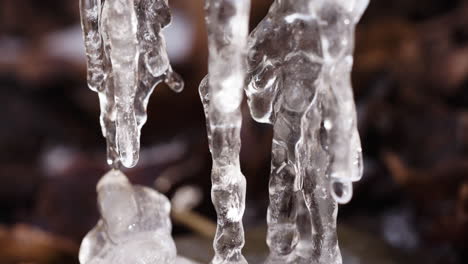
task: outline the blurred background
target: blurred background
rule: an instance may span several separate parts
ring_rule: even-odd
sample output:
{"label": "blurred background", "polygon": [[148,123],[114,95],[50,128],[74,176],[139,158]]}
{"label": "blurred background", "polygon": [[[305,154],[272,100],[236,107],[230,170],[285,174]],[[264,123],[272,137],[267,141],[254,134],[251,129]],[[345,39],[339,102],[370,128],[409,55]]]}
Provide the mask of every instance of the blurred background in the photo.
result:
{"label": "blurred background", "polygon": [[[340,237],[346,264],[420,263],[449,264],[468,263],[468,0],[372,0],[358,28],[353,80],[365,161],[365,176],[355,187],[355,195],[351,203],[340,208]],[[108,168],[105,159],[105,142],[100,131],[98,97],[86,87],[85,59],[79,20],[78,0],[0,0],[0,264],[21,263],[77,263],[77,254],[80,241],[97,220],[95,185]],[[170,0],[174,15],[173,24],[165,31],[173,67],[185,78],[186,88],[181,94],[175,94],[161,84],[150,100],[148,121],[143,130],[141,159],[137,167],[126,172],[132,182],[153,187],[177,201],[173,216],[174,230],[180,253],[202,261],[209,260],[215,213],[209,198],[211,160],[207,144],[204,118],[196,87],[206,73],[207,52],[202,0]],[[267,191],[272,130],[270,126],[255,123],[249,118],[248,109],[244,106],[243,144],[241,162],[248,181],[247,204],[244,220],[247,231],[246,253],[252,261],[265,253],[265,219],[268,200]],[[252,0],[252,28],[266,15],[272,0]]]}

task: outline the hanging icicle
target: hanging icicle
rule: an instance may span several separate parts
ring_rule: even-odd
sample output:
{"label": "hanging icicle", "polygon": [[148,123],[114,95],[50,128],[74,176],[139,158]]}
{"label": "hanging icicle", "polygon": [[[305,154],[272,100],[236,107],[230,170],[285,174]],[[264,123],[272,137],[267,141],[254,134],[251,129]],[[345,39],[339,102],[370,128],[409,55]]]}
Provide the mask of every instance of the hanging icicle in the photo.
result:
{"label": "hanging icicle", "polygon": [[[270,123],[275,127],[272,149],[272,166],[269,186],[270,200],[267,217],[268,227],[267,243],[271,249],[267,263],[305,263],[342,264],[336,231],[337,203],[347,203],[352,197],[352,182],[359,180],[362,174],[362,156],[359,135],[357,131],[356,114],[350,78],[353,56],[355,27],[368,4],[368,0],[275,0],[267,16],[252,33],[249,42],[248,64],[250,69],[246,91],[252,115],[258,122]],[[299,220],[309,219],[311,228],[298,227],[298,210],[303,206],[307,208],[300,216]]]}
{"label": "hanging icicle", "polygon": [[175,92],[180,92],[183,87],[183,83],[179,75],[173,72],[167,55],[165,40],[160,31],[169,24],[171,19],[170,11],[166,0],[80,0],[82,28],[83,26],[88,68],[88,85],[94,91],[98,92],[101,106],[101,122],[103,133],[107,140],[108,156],[108,162],[112,167],[117,168],[122,164],[127,167],[134,167],[139,159],[140,139],[140,131],[147,119],[146,110],[149,98],[156,85],[164,80]]}
{"label": "hanging icicle", "polygon": [[245,207],[246,181],[240,169],[239,153],[241,146],[240,132],[242,120],[241,107],[246,68],[245,58],[250,6],[250,0],[206,0],[206,21],[208,32],[209,54],[209,73],[200,86],[200,94],[205,110],[209,143],[213,161],[212,174],[212,198],[217,214],[217,230],[214,242],[215,255],[212,264],[247,263],[241,252],[244,245],[244,231],[242,223],[242,219]]}

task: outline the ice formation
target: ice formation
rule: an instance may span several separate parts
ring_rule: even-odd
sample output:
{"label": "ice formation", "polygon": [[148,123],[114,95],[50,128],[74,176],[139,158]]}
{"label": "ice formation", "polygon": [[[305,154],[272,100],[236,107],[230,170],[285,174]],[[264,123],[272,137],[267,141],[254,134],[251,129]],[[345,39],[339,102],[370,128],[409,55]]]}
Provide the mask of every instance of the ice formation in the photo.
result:
{"label": "ice formation", "polygon": [[170,203],[166,197],[152,189],[140,186],[132,186],[125,175],[118,170],[110,170],[100,181],[97,187],[99,208],[102,218],[95,227],[84,239],[81,246],[79,258],[81,264],[127,264],[131,263],[148,264],[170,264],[193,263],[185,259],[177,257],[175,245],[171,236]]}
{"label": "ice formation", "polygon": [[[267,217],[268,227],[267,242],[270,248],[268,263],[303,263],[342,264],[336,233],[337,203],[347,203],[352,197],[352,182],[360,180],[362,173],[362,155],[356,120],[356,113],[350,77],[353,62],[354,34],[355,27],[370,0],[275,0],[267,15],[250,36],[248,61],[249,71],[246,91],[252,116],[259,122],[270,123],[275,127],[272,149],[272,166],[269,186],[270,200]],[[298,221],[304,224],[304,219],[310,222],[310,228],[303,224],[298,226]],[[307,207],[298,215],[300,207]]]}
{"label": "ice formation", "polygon": [[156,85],[163,81],[173,90],[177,92],[182,91],[183,83],[180,77],[172,71],[166,50],[166,46],[161,30],[169,24],[171,19],[167,0],[80,0],[81,19],[84,35],[88,69],[88,86],[94,91],[98,93],[101,106],[101,122],[103,133],[107,140],[108,163],[114,168],[102,178],[97,187],[99,209],[102,217],[97,225],[85,238],[80,249],[80,264],[127,264],[131,263],[152,264],[191,264],[191,261],[178,257],[174,242],[171,236],[170,203],[166,197],[152,189],[140,186],[132,186],[125,175],[119,169],[121,164],[127,167],[133,167],[138,162],[141,129],[147,119],[146,110],[149,98]]}
{"label": "ice formation", "polygon": [[217,230],[214,242],[215,255],[212,264],[247,263],[241,252],[244,244],[244,234],[242,219],[245,207],[246,181],[240,169],[239,155],[241,144],[240,133],[242,120],[241,107],[246,69],[246,46],[248,34],[248,26],[250,6],[250,0],[206,0],[206,21],[208,33],[209,53],[209,70],[208,75],[202,82],[200,86],[200,95],[204,106],[207,123],[207,129],[210,149],[212,154],[213,164],[211,177],[212,181],[212,200],[217,213]]}
{"label": "ice formation", "polygon": [[183,83],[179,75],[172,71],[166,50],[166,43],[160,31],[171,22],[171,16],[167,0],[80,0],[81,19],[84,36],[88,69],[88,86],[94,91],[98,92],[101,106],[101,122],[103,133],[107,141],[108,162],[112,167],[117,168],[122,164],[127,167],[134,167],[138,161],[140,144],[140,131],[147,119],[146,110],[149,98],[156,85],[163,81],[174,91],[179,92],[183,89]]}

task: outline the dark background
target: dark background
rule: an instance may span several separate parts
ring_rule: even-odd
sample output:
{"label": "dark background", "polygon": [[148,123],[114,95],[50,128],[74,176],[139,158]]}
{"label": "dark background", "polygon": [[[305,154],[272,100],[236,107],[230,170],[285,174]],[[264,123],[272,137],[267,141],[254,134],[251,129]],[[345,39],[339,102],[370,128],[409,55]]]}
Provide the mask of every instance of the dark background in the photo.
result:
{"label": "dark background", "polygon": [[[355,187],[355,196],[350,204],[340,208],[340,224],[358,232],[369,234],[397,252],[417,259],[416,263],[458,264],[467,262],[468,248],[468,1],[442,0],[372,0],[358,28],[353,79],[365,160],[365,176]],[[79,24],[78,0],[0,0],[0,264],[19,263],[76,263],[77,248],[83,236],[97,221],[95,185],[108,168],[105,161],[105,141],[102,137],[98,121],[99,110],[97,95],[86,87],[84,52]],[[204,195],[193,210],[214,221],[215,217],[209,196],[211,160],[206,141],[205,122],[197,91],[198,84],[206,73],[206,35],[204,28],[202,0],[171,0],[175,15],[173,25],[167,32],[168,44],[174,67],[186,81],[185,92],[176,95],[164,86],[159,86],[150,101],[148,121],[142,132],[142,157],[138,167],[125,171],[133,183],[152,186],[170,197],[183,186],[201,191]],[[243,147],[241,161],[248,183],[247,205],[245,223],[247,229],[264,225],[265,221],[271,140],[271,127],[253,122],[244,106]],[[266,14],[271,0],[252,0],[252,27]],[[189,227],[175,221],[174,234],[178,236],[194,233]]]}

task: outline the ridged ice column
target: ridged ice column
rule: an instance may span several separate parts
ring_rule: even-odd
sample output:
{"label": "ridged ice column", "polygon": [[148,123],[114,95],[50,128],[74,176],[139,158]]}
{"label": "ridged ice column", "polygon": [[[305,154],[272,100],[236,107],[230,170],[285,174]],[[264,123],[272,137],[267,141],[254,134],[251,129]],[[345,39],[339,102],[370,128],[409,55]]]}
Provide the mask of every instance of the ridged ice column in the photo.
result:
{"label": "ridged ice column", "polygon": [[[362,174],[362,156],[359,136],[357,131],[355,106],[350,79],[353,57],[355,27],[368,4],[368,0],[276,0],[265,18],[250,35],[248,63],[249,67],[247,94],[252,115],[258,122],[271,123],[274,127],[271,174],[269,186],[270,200],[267,219],[268,225],[267,242],[271,250],[267,263],[295,263],[342,264],[336,231],[337,203],[347,203],[352,195],[352,182],[359,180]],[[303,223],[308,219],[311,229],[304,225],[298,226],[298,221]]]}
{"label": "ridged ice column", "polygon": [[241,144],[240,133],[242,120],[241,107],[246,68],[245,61],[246,47],[250,6],[250,0],[206,0],[206,22],[208,31],[209,53],[209,73],[200,86],[200,94],[205,110],[209,143],[213,161],[212,174],[212,200],[217,213],[217,230],[214,242],[215,255],[212,264],[247,263],[241,252],[244,244],[244,234],[242,219],[245,207],[246,181],[240,169],[239,156]]}

